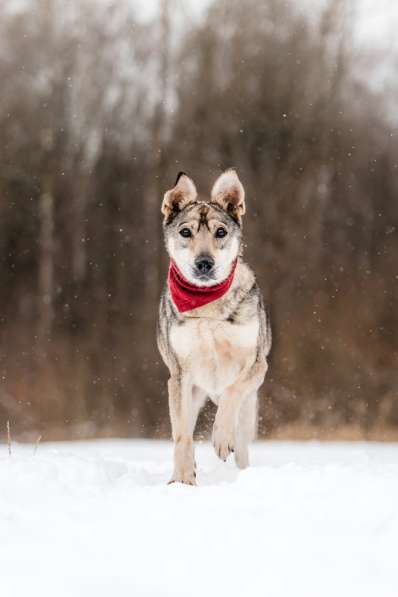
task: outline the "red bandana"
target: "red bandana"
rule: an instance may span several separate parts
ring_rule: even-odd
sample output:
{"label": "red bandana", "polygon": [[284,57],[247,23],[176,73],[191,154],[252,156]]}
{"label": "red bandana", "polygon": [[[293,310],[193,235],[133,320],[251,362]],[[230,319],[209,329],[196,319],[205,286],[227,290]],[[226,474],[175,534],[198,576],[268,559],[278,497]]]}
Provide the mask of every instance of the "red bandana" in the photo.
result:
{"label": "red bandana", "polygon": [[235,259],[228,277],[220,283],[212,286],[197,286],[186,280],[173,261],[170,261],[168,277],[168,282],[169,288],[173,301],[179,312],[185,312],[203,306],[220,298],[228,291],[232,283],[237,263]]}

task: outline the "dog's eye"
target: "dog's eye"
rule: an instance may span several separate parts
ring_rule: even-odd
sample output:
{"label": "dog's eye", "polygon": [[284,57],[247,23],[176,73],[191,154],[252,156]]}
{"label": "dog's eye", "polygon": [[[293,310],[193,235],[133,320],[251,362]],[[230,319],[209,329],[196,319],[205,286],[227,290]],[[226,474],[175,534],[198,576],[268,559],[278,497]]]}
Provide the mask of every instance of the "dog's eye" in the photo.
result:
{"label": "dog's eye", "polygon": [[216,236],[218,238],[222,238],[226,236],[227,234],[227,230],[226,232],[225,228],[219,227],[216,231],[215,237]]}
{"label": "dog's eye", "polygon": [[191,230],[187,228],[184,228],[179,231],[180,235],[184,237],[184,238],[188,238],[192,236]]}

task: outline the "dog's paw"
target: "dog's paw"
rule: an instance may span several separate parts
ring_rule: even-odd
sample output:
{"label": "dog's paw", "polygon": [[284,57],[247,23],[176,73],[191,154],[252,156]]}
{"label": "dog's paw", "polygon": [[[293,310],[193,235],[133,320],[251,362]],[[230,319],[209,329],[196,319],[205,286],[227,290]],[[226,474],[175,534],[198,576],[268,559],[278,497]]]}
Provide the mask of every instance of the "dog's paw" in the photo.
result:
{"label": "dog's paw", "polygon": [[195,486],[197,485],[196,479],[196,475],[195,471],[194,471],[187,473],[188,472],[181,473],[183,472],[174,472],[172,476],[172,477],[168,483],[168,485],[175,483],[180,483],[188,485]]}
{"label": "dog's paw", "polygon": [[212,442],[216,453],[219,458],[225,461],[231,453],[235,451],[235,438],[234,427],[227,425],[221,425],[215,422],[213,429]]}

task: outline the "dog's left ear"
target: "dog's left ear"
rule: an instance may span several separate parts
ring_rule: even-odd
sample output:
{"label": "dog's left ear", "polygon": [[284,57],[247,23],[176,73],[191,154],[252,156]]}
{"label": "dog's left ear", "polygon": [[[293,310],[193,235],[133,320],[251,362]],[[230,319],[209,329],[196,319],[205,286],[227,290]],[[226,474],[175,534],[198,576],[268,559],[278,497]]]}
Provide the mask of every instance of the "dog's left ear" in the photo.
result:
{"label": "dog's left ear", "polygon": [[245,211],[245,192],[242,184],[235,170],[233,169],[228,169],[217,179],[212,189],[211,196],[212,201],[218,204],[236,220],[240,223]]}

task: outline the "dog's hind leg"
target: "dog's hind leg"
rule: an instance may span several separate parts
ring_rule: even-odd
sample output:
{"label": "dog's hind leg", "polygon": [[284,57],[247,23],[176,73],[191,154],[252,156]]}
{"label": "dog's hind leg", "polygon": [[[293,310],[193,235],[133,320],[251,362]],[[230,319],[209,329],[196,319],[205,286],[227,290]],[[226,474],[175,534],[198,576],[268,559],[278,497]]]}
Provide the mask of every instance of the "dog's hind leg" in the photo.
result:
{"label": "dog's hind leg", "polygon": [[168,383],[169,395],[169,403],[172,432],[174,443],[174,471],[170,483],[179,482],[192,485],[196,484],[193,441],[193,413],[192,384],[189,377],[181,373],[178,375],[171,375]]}
{"label": "dog's hind leg", "polygon": [[254,392],[246,398],[241,406],[238,417],[236,432],[236,439],[234,455],[236,465],[242,469],[246,468],[249,464],[249,444],[255,439],[257,428],[257,392]]}

